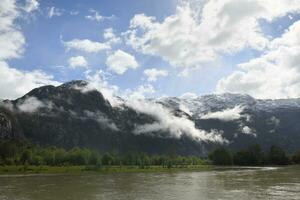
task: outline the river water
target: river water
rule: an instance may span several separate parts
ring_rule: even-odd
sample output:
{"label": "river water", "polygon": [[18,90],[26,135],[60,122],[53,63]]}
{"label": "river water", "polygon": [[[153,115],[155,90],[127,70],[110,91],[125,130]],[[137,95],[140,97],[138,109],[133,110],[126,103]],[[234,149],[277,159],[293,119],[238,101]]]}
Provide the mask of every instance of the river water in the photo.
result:
{"label": "river water", "polygon": [[221,168],[213,171],[193,172],[155,173],[99,174],[71,175],[33,175],[31,176],[9,175],[0,176],[0,199],[3,200],[143,200],[179,200],[224,199],[250,200],[255,199],[285,199],[300,199],[300,167],[285,167],[281,168],[253,168],[249,169],[231,168]]}

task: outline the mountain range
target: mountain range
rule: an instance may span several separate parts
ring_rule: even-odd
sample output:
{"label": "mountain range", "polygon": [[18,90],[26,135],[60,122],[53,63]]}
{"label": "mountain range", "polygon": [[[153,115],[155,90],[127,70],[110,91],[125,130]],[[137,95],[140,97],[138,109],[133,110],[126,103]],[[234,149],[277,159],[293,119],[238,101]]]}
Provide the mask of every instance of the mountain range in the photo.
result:
{"label": "mountain range", "polygon": [[114,97],[114,101],[119,103],[111,105],[111,99],[107,99],[101,92],[91,87],[88,82],[79,80],[65,83],[59,86],[45,86],[34,89],[22,97],[14,100],[2,100],[0,106],[0,138],[24,138],[42,146],[55,146],[69,148],[77,146],[95,149],[101,152],[113,152],[122,154],[128,152],[146,152],[152,154],[167,154],[174,153],[182,155],[199,155],[204,156],[216,146],[226,146],[233,150],[243,149],[254,144],[260,144],[264,150],[273,145],[277,145],[290,152],[300,149],[300,99],[259,100],[248,95],[238,94],[216,94],[200,96],[186,94],[180,97],[167,97],[155,99],[127,99],[119,97]]}

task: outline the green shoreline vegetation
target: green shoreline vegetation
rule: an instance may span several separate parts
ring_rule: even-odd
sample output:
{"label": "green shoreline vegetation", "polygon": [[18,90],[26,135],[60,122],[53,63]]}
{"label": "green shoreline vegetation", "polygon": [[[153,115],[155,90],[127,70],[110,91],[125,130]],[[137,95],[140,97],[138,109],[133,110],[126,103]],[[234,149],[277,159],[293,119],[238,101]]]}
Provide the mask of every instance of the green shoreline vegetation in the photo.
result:
{"label": "green shoreline vegetation", "polygon": [[109,153],[101,154],[96,151],[84,148],[74,148],[67,150],[55,147],[40,147],[24,140],[0,140],[0,174],[36,174],[41,173],[45,174],[68,173],[87,173],[91,172],[104,173],[118,173],[149,172],[162,172],[185,171],[201,171],[214,169],[217,165],[236,166],[256,166],[277,165],[300,164],[300,152],[295,153],[293,156],[289,156],[280,148],[276,146],[271,146],[268,152],[263,152],[259,145],[252,146],[247,149],[233,153],[222,147],[218,148],[211,152],[208,158],[202,158],[194,156],[179,156],[173,153],[166,155],[151,155],[144,153],[129,152],[123,155],[118,155],[114,153]]}
{"label": "green shoreline vegetation", "polygon": [[95,168],[95,166],[51,166],[43,165],[39,166],[29,165],[6,165],[4,166],[0,166],[0,175],[4,175],[27,174],[70,174],[93,173],[99,173],[103,174],[116,173],[148,173],[169,172],[192,171],[205,171],[214,169],[212,165],[192,165],[188,166],[180,167],[165,168],[161,166],[150,166],[143,168],[138,167],[140,166],[104,166],[100,168]]}

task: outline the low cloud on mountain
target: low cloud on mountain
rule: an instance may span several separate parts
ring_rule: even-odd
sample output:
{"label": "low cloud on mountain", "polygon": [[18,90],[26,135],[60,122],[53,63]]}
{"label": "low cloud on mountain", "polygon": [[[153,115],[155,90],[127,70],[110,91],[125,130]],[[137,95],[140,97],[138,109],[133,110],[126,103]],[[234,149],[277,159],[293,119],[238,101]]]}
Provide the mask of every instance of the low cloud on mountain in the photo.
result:
{"label": "low cloud on mountain", "polygon": [[171,137],[179,138],[183,135],[186,135],[196,140],[201,141],[208,141],[222,143],[227,143],[226,139],[222,138],[221,134],[213,129],[209,132],[199,129],[195,127],[195,123],[191,120],[183,116],[182,117],[176,116],[169,110],[161,104],[154,102],[138,99],[140,100],[134,100],[128,101],[124,104],[134,109],[138,112],[147,114],[151,116],[156,120],[154,123],[142,125],[137,126],[135,132],[137,134],[144,134],[163,131],[161,132],[170,133]]}
{"label": "low cloud on mountain", "polygon": [[238,120],[242,118],[244,118],[248,119],[250,117],[247,115],[242,114],[244,110],[244,107],[242,106],[235,106],[237,107],[225,109],[221,111],[214,112],[210,112],[201,116],[201,119],[217,119],[223,121],[229,121]]}

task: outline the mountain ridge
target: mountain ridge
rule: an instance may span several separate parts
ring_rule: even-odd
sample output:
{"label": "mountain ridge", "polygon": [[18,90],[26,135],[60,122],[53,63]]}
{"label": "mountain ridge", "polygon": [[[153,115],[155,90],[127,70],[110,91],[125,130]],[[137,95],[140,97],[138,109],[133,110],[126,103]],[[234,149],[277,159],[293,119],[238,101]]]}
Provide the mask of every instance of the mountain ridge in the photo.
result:
{"label": "mountain ridge", "polygon": [[[274,144],[283,147],[290,152],[300,147],[300,137],[298,133],[300,129],[298,124],[300,117],[300,99],[260,100],[247,95],[235,94],[219,94],[207,95],[193,98],[171,97],[156,99],[147,99],[142,101],[130,102],[118,97],[123,103],[115,108],[99,91],[89,87],[89,82],[77,80],[57,86],[45,86],[34,89],[22,97],[14,100],[2,100],[0,113],[3,120],[0,130],[11,122],[13,127],[10,131],[11,138],[21,136],[41,145],[52,145],[70,148],[76,146],[93,148],[103,152],[112,151],[123,153],[130,151],[142,151],[150,153],[165,153],[175,151],[179,154],[186,155],[206,155],[213,148],[220,145],[226,145],[233,150],[241,149],[252,144],[260,144],[264,149]],[[1,136],[6,139],[9,134],[7,132]],[[224,143],[220,143],[221,138]]]}

